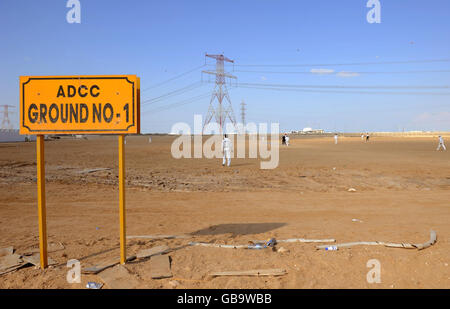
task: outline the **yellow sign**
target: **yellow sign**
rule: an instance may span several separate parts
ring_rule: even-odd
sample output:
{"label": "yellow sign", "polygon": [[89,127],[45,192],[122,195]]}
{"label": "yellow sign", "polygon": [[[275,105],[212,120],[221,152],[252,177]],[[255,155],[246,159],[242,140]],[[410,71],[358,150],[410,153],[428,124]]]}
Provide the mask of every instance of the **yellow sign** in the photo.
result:
{"label": "yellow sign", "polygon": [[20,134],[26,134],[136,134],[140,133],[139,78],[135,75],[104,75],[99,76],[20,76]]}

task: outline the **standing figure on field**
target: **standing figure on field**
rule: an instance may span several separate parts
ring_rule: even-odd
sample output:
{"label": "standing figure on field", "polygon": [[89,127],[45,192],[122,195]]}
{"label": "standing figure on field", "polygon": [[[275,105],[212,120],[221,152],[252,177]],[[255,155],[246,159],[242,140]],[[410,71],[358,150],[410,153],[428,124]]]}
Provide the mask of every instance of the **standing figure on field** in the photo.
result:
{"label": "standing figure on field", "polygon": [[285,142],[286,146],[289,146],[289,141],[290,137],[286,134],[285,135]]}
{"label": "standing figure on field", "polygon": [[443,137],[441,136],[439,136],[439,144],[437,148],[437,151],[439,151],[441,147],[442,147],[444,151],[446,150],[446,146],[445,146]]}
{"label": "standing figure on field", "polygon": [[334,136],[335,144],[339,143],[338,142],[338,135],[336,132]]}
{"label": "standing figure on field", "polygon": [[365,137],[364,133],[360,135],[362,136],[361,137],[362,141],[364,141]]}
{"label": "standing figure on field", "polygon": [[367,133],[366,136],[366,142],[370,141],[369,140],[369,133]]}
{"label": "standing figure on field", "polygon": [[222,143],[223,160],[223,164],[221,165],[225,166],[226,161],[227,162],[227,166],[230,166],[231,160],[231,149],[232,147],[230,139],[229,139],[227,134],[225,134]]}

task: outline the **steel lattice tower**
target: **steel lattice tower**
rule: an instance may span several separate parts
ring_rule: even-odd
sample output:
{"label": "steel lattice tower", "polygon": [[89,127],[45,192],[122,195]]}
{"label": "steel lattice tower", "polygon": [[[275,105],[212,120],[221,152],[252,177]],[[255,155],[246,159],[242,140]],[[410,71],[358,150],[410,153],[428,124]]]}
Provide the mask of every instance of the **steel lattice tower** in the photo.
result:
{"label": "steel lattice tower", "polygon": [[245,133],[245,113],[246,109],[245,107],[246,105],[244,101],[242,101],[241,106],[241,118],[243,129],[242,128],[244,135]]}
{"label": "steel lattice tower", "polygon": [[9,107],[13,108],[16,106],[8,105],[0,105],[0,107],[3,107],[3,111],[0,112],[1,113],[3,114],[3,118],[0,127],[0,129],[13,129],[13,126],[9,118],[9,114],[12,113],[9,111]]}
{"label": "steel lattice tower", "polygon": [[[204,73],[211,74],[216,76],[215,86],[211,97],[208,112],[205,119],[202,132],[204,131],[205,126],[209,124],[212,118],[214,117],[220,128],[220,135],[224,132],[223,128],[228,117],[236,129],[236,121],[232,107],[231,102],[226,85],[226,78],[236,79],[236,77],[225,72],[224,69],[224,61],[234,63],[234,61],[226,57],[222,54],[216,55],[211,55],[207,54],[204,56],[216,59],[216,71],[201,71]],[[225,97],[228,102],[228,105],[224,107],[223,100]],[[216,109],[214,106],[214,101],[216,97],[218,102]]]}

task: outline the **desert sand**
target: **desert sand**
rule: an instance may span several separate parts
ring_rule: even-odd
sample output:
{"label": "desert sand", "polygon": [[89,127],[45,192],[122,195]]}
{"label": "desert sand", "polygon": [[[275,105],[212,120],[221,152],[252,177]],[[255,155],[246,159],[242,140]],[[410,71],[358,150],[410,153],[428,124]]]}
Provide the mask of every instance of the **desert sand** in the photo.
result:
{"label": "desert sand", "polygon": [[[280,162],[278,168],[271,170],[260,170],[259,159],[233,159],[230,167],[222,167],[220,159],[173,159],[169,150],[174,136],[152,136],[152,142],[148,143],[148,136],[129,136],[126,143],[127,203],[127,235],[188,235],[178,239],[128,239],[127,244],[128,257],[143,249],[164,245],[174,250],[169,253],[173,278],[151,280],[149,260],[136,260],[124,265],[140,288],[426,288],[450,288],[450,151],[436,152],[437,139],[429,137],[373,137],[367,144],[358,137],[341,137],[336,146],[332,137],[291,137],[289,147],[280,147]],[[118,159],[117,136],[103,136],[86,139],[65,138],[46,142],[46,165],[47,229],[49,244],[62,244],[65,248],[48,254],[58,264],[43,271],[35,267],[27,267],[0,276],[0,288],[84,288],[88,281],[102,282],[100,275],[82,275],[82,282],[70,284],[66,281],[68,259],[78,259],[84,268],[119,255]],[[39,247],[38,226],[35,143],[0,143],[0,248],[11,246],[20,254]],[[332,238],[338,243],[357,241],[374,241],[423,243],[430,239],[430,229],[437,232],[437,243],[424,250],[393,248],[381,246],[356,246],[332,251],[316,250],[316,244],[302,243],[281,243],[276,246],[282,253],[270,248],[258,250],[187,246],[192,241],[220,244],[245,244],[257,240],[299,238],[317,239]],[[272,277],[210,277],[210,273],[222,271],[263,269],[280,268],[286,269],[287,275]],[[381,283],[367,283],[366,276],[370,269],[366,264],[371,259],[377,259],[381,265]],[[110,169],[86,172],[98,168]]]}

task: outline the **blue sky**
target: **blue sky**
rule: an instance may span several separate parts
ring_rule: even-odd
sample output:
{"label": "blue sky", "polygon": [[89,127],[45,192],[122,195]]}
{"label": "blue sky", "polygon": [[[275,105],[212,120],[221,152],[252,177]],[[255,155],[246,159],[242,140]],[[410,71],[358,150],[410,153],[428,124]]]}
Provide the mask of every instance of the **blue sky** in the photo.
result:
{"label": "blue sky", "polygon": [[[238,77],[238,83],[357,86],[450,86],[450,72],[405,73],[385,74],[364,73],[351,77],[341,77],[338,72],[367,72],[450,71],[450,62],[384,64],[390,61],[406,61],[450,58],[450,2],[446,0],[423,1],[413,0],[407,1],[381,0],[381,24],[367,23],[367,0],[334,1],[330,0],[301,1],[249,0],[244,1],[186,0],[147,1],[81,0],[81,24],[69,24],[66,20],[66,0],[31,1],[19,0],[1,0],[0,5],[0,104],[8,104],[17,106],[13,120],[18,128],[19,110],[19,75],[133,74],[140,75],[142,90],[206,63],[204,53],[223,53],[236,62],[234,66],[227,66],[227,70]],[[282,131],[313,127],[336,131],[450,130],[450,95],[435,95],[311,92],[285,91],[231,87],[230,94],[237,119],[242,99],[247,103],[247,121],[262,122],[279,122]],[[150,104],[142,104],[141,126],[143,132],[168,132],[173,124],[181,121],[192,123],[194,114],[206,114],[210,98],[204,98],[182,106],[176,103],[210,92],[213,86],[199,69],[176,80],[143,92],[142,101],[154,98],[203,80],[202,84],[191,91]],[[318,68],[333,70],[333,75],[266,73],[288,71],[305,72]],[[450,89],[422,89],[394,90],[406,92],[450,93]],[[239,66],[248,64],[269,65],[285,65],[305,64],[309,66],[289,66],[251,67]],[[340,65],[316,66],[316,64],[338,64],[374,62],[370,65]],[[158,108],[175,103],[176,108],[167,109]],[[247,70],[265,72],[238,72]],[[208,65],[202,69],[214,68]]]}

